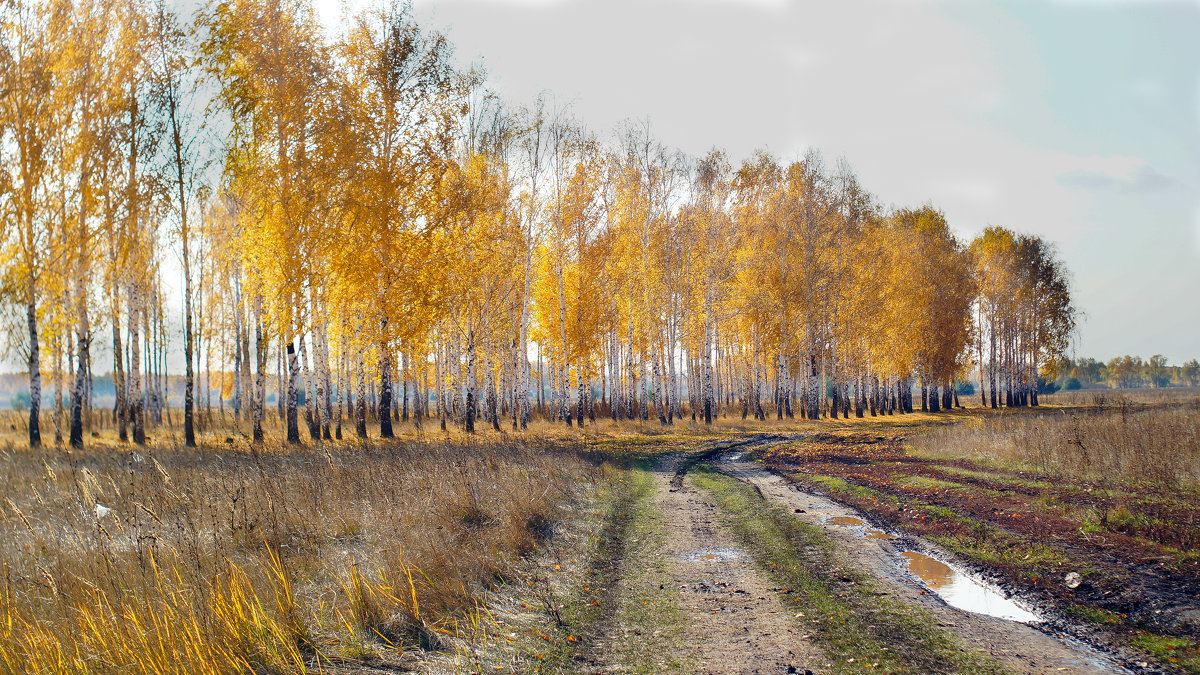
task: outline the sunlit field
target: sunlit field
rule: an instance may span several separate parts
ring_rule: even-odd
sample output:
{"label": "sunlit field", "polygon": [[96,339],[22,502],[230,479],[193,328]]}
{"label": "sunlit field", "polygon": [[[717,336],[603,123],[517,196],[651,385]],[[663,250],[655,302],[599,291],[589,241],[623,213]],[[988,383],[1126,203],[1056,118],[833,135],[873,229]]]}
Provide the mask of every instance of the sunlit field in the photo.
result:
{"label": "sunlit field", "polygon": [[83,450],[55,443],[33,450],[25,448],[21,413],[6,412],[0,457],[0,555],[4,584],[0,605],[0,663],[8,671],[228,672],[238,670],[296,671],[309,667],[403,661],[405,651],[446,648],[449,640],[482,619],[482,596],[562,524],[562,510],[576,504],[599,476],[587,457],[635,452],[670,453],[693,443],[751,432],[793,432],[822,428],[917,428],[957,417],[922,414],[819,422],[718,416],[711,427],[684,417],[668,427],[656,420],[615,422],[602,416],[580,428],[535,418],[526,432],[482,430],[471,436],[453,424],[443,432],[434,420],[396,425],[398,438],[382,442],[372,421],[369,439],[284,444],[277,416],[268,417],[264,444],[250,444],[245,424],[201,418],[198,448],[184,448],[178,426],[150,424],[145,447],[117,442],[115,429],[98,413]]}
{"label": "sunlit field", "polygon": [[966,424],[940,428],[914,438],[912,446],[918,454],[946,458],[959,457],[1018,468],[1048,476],[1067,477],[1105,484],[1126,484],[1195,490],[1200,486],[1200,389],[1143,389],[1061,393],[1045,397],[1043,408],[1022,410],[1019,414],[999,414],[984,417]]}
{"label": "sunlit field", "polygon": [[590,469],[573,455],[530,439],[463,442],[441,439],[373,444],[327,443],[319,446],[253,449],[239,443],[187,449],[162,441],[143,448],[96,443],[79,452],[60,447],[32,450],[8,445],[0,456],[0,494],[5,494],[0,532],[3,585],[0,597],[0,670],[11,672],[168,672],[299,671],[312,666],[400,659],[405,649],[438,648],[472,618],[479,596],[549,535],[563,505],[589,484]]}
{"label": "sunlit field", "polygon": [[[845,419],[742,419],[739,409],[719,412],[711,426],[684,416],[668,426],[657,420],[615,422],[601,415],[581,428],[536,417],[525,432],[513,432],[509,422],[468,435],[455,425],[396,423],[397,439],[381,441],[373,419],[369,439],[285,444],[277,415],[268,418],[264,443],[250,444],[245,425],[200,415],[198,448],[184,448],[176,426],[150,424],[145,447],[119,443],[110,424],[97,416],[84,450],[53,443],[35,451],[25,448],[19,413],[6,413],[0,458],[0,558],[5,582],[0,600],[0,663],[9,671],[220,672],[413,665],[415,654],[471,650],[481,625],[494,621],[487,604],[573,515],[597,487],[613,479],[597,469],[597,461],[663,457],[714,442],[760,438],[768,465],[798,466],[824,489],[845,490],[845,499],[858,499],[856,490],[898,490],[902,504],[986,505],[988,500],[955,497],[966,485],[1026,485],[1050,495],[1086,483],[1098,488],[1088,505],[1054,516],[1076,518],[1084,529],[1108,530],[1187,549],[1190,530],[1154,526],[1172,508],[1161,496],[1200,486],[1200,458],[1196,454],[1200,399],[1195,390],[1089,392],[1103,401],[1081,399],[1080,394],[1048,396],[1038,408],[990,410],[963,397],[969,408]],[[1046,516],[1052,503],[1034,499],[1005,508]],[[935,538],[955,530],[935,515],[919,530]],[[958,545],[964,554],[993,555],[990,547]],[[882,497],[862,503],[892,517]],[[1017,571],[1048,559],[1041,555],[1018,563]]]}

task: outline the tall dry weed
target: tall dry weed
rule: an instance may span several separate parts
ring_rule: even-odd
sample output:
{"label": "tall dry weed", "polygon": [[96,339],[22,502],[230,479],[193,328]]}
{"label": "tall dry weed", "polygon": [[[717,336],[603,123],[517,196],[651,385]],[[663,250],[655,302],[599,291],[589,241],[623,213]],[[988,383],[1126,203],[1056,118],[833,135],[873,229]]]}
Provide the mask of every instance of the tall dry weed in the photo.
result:
{"label": "tall dry weed", "polygon": [[379,653],[438,646],[438,631],[455,617],[473,610],[478,596],[545,535],[538,523],[550,522],[590,469],[574,455],[547,447],[502,441],[466,444],[422,442],[300,448],[260,453],[244,448],[89,450],[4,448],[0,460],[0,672],[290,672]]}
{"label": "tall dry weed", "polygon": [[976,423],[947,426],[935,429],[914,438],[911,445],[918,453],[942,457],[965,457],[985,462],[1022,468],[1042,474],[1078,478],[1100,483],[1120,483],[1171,488],[1200,489],[1200,407],[1193,402],[1169,407],[1146,408],[1119,401],[1093,409],[1049,409],[1040,414],[1004,415],[980,420]]}

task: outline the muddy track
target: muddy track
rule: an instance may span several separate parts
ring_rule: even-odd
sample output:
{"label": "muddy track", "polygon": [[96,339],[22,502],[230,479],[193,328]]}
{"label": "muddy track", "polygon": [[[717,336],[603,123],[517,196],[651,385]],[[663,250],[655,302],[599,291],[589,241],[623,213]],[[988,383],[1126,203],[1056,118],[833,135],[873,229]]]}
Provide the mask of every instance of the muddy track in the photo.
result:
{"label": "muddy track", "polygon": [[739,448],[777,441],[786,440],[786,437],[773,434],[755,434],[731,441],[717,441],[704,444],[695,452],[680,456],[676,456],[665,464],[659,467],[659,471],[674,471],[669,485],[673,489],[680,489],[689,470],[698,463],[710,461]]}
{"label": "muddy track", "polygon": [[[946,462],[916,458],[901,454],[849,461],[842,456],[807,454],[802,462],[771,461],[770,468],[785,475],[796,470],[836,476],[896,499],[901,505],[921,502],[944,507],[1013,541],[1048,541],[1067,560],[1076,561],[1077,567],[1094,571],[1075,589],[1046,581],[1056,575],[1050,569],[1037,584],[1017,583],[1021,591],[1040,598],[1042,604],[1074,605],[1083,604],[1130,617],[1129,625],[1140,625],[1159,633],[1196,638],[1200,633],[1200,581],[1197,563],[1181,556],[1163,556],[1158,544],[1193,551],[1198,530],[1191,528],[1198,510],[1173,505],[1169,508],[1142,503],[1135,510],[1145,519],[1159,518],[1158,531],[1138,529],[1087,534],[1076,517],[1059,517],[1052,508],[1040,508],[1038,504],[1050,499],[1058,507],[1088,508],[1099,513],[1122,507],[1122,497],[1104,496],[1105,487],[1090,494],[1087,482],[1034,487],[966,475],[944,469],[951,466],[979,472],[979,467],[966,462]],[[972,499],[969,490],[948,490],[939,495],[894,479],[887,465],[890,459],[905,464],[901,472],[995,492],[983,498]],[[1060,620],[1062,627],[1102,643],[1113,643],[1111,635],[1098,635],[1091,626],[1081,630],[1074,624]],[[880,502],[879,509],[897,520],[915,516]],[[1032,480],[1038,477],[1026,472],[997,470],[989,467],[986,472]],[[1008,576],[1020,572],[1014,566],[996,565],[994,570]],[[846,475],[845,465],[868,467],[863,470]],[[860,499],[849,502],[864,506]]]}
{"label": "muddy track", "polygon": [[[573,644],[553,671],[572,673],[766,673],[847,672],[861,667],[845,657],[891,651],[900,670],[926,672],[993,671],[995,666],[1014,673],[1105,673],[1140,672],[1123,666],[1121,660],[1056,630],[1066,627],[1065,621],[1034,626],[953,608],[903,569],[898,550],[937,550],[917,538],[874,539],[831,523],[833,516],[866,518],[851,507],[796,487],[760,464],[741,457],[744,450],[788,438],[775,434],[754,434],[708,443],[668,457],[617,492],[594,532],[591,547],[574,583],[586,593],[587,612],[559,618],[558,631]],[[821,593],[838,593],[841,583],[861,583],[858,599],[842,605],[861,625],[863,640],[880,639],[875,647],[854,641],[851,654],[829,631],[839,632],[837,619],[802,597],[793,579],[781,584],[772,557],[776,552],[739,529],[746,516],[711,487],[711,473],[691,471],[701,462],[751,487],[764,502],[787,510],[773,517],[787,522],[787,514],[821,530],[810,536],[829,539],[830,553],[815,553],[803,544],[784,546],[785,554],[803,556],[816,578],[832,582]],[[571,609],[572,594],[564,587],[543,607],[542,621],[553,624],[563,601]],[[929,631],[896,632],[893,613],[918,619]],[[884,596],[874,605],[871,596]]]}
{"label": "muddy track", "polygon": [[899,565],[898,549],[929,548],[928,544],[904,539],[893,541],[867,538],[846,528],[829,525],[830,519],[838,516],[863,518],[861,514],[839,503],[821,496],[801,491],[754,462],[727,455],[715,466],[721,471],[755,487],[767,500],[785,507],[806,522],[824,527],[853,564],[877,578],[889,592],[901,600],[924,608],[932,613],[941,625],[952,631],[967,645],[981,649],[1007,668],[1017,672],[1056,672],[1091,673],[1130,672],[1115,658],[1071,637],[1040,630],[1030,625],[968,612],[951,607],[935,594],[927,591]]}
{"label": "muddy track", "polygon": [[700,493],[689,489],[686,478],[688,468],[695,462],[726,450],[720,448],[678,459],[657,471],[655,505],[663,515],[668,535],[664,552],[672,558],[669,570],[680,591],[680,605],[686,617],[688,640],[698,652],[694,673],[802,673],[820,670],[825,658],[818,648],[802,636],[768,580],[758,569],[753,559],[737,545],[733,535],[719,525],[717,508]]}
{"label": "muddy track", "polygon": [[580,636],[581,642],[574,658],[581,672],[600,672],[611,668],[611,637],[615,627],[621,590],[631,512],[634,508],[635,496],[625,493],[618,500],[605,522],[599,536],[597,553],[591,568],[591,574],[600,593],[596,600],[599,604],[600,614],[587,633]]}

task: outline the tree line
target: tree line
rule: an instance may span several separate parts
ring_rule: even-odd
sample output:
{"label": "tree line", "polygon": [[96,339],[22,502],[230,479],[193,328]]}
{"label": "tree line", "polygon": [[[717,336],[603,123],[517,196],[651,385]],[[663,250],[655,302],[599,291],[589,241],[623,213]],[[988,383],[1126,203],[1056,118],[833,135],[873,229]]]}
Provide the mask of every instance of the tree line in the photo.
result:
{"label": "tree line", "polygon": [[[695,159],[656,142],[647,124],[628,123],[603,139],[544,95],[528,106],[511,106],[488,91],[482,72],[455,67],[447,38],[418,25],[408,5],[370,7],[327,32],[306,0],[214,0],[185,20],[171,6],[119,0],[0,0],[0,210],[9,348],[22,355],[29,372],[29,442],[41,443],[42,372],[53,374],[55,436],[82,446],[85,429],[103,419],[124,439],[145,442],[146,426],[163,423],[172,314],[179,311],[185,367],[183,418],[186,444],[195,445],[197,428],[229,413],[260,441],[271,387],[290,442],[354,433],[390,437],[397,421],[524,429],[536,412],[567,425],[612,420],[711,420],[722,415],[822,418],[935,411],[959,405],[955,384],[977,373],[984,406],[1037,405],[1037,378],[1063,355],[1075,324],[1066,272],[1045,240],[996,227],[964,242],[936,207],[883,208],[843,159],[829,164],[814,150],[788,163],[761,151],[737,163],[719,149]],[[92,411],[93,361],[99,351],[112,352],[113,410]]]}
{"label": "tree line", "polygon": [[1170,365],[1164,355],[1156,354],[1145,360],[1140,357],[1126,354],[1105,362],[1093,358],[1065,359],[1059,368],[1059,383],[1066,390],[1101,387],[1124,388],[1162,388],[1171,386],[1200,387],[1200,361],[1193,359],[1184,362],[1180,365]]}

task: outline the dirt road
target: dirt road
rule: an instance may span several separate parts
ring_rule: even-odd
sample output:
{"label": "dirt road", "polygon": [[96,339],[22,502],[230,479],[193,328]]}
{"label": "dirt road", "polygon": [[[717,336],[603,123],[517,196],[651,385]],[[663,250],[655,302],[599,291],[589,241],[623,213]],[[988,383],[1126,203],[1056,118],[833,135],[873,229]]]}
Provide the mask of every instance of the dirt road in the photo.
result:
{"label": "dirt road", "polygon": [[667,534],[665,553],[670,557],[669,572],[680,590],[680,605],[686,616],[688,641],[697,651],[698,673],[758,673],[821,672],[826,658],[800,630],[753,559],[717,521],[717,507],[702,493],[690,488],[683,475],[673,478],[673,464],[655,474],[655,507],[662,513]]}
{"label": "dirt road", "polygon": [[[492,650],[470,645],[469,658],[456,660],[454,667],[421,668],[433,672],[468,672],[657,673],[792,673],[857,672],[958,673],[1131,673],[1118,659],[1078,640],[1055,633],[1031,614],[1021,622],[956,608],[942,599],[943,588],[913,575],[900,554],[913,550],[946,556],[927,542],[866,527],[864,516],[839,502],[800,489],[740,453],[770,437],[753,437],[698,446],[626,469],[608,484],[619,487],[608,507],[588,508],[590,521],[577,523],[569,536],[554,544],[524,585],[534,598],[508,597],[495,614],[512,616],[491,629]],[[550,615],[536,613],[538,607],[551,608]]]}

